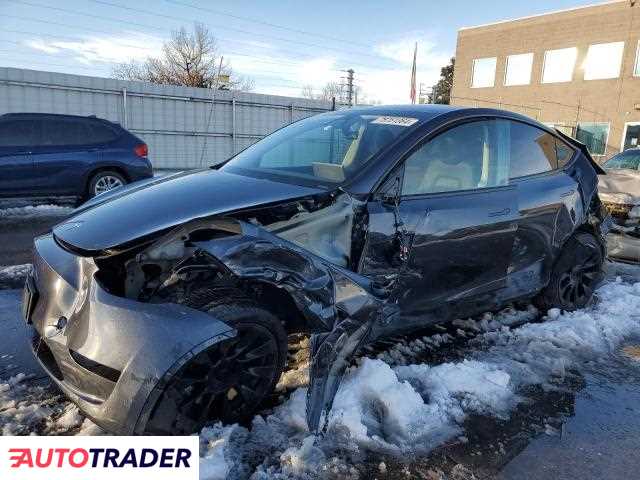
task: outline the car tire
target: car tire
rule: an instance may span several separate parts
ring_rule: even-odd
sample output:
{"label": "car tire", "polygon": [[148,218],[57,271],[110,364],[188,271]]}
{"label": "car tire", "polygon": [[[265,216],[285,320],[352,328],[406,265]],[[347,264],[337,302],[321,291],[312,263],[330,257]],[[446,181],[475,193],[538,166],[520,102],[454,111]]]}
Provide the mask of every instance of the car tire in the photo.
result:
{"label": "car tire", "polygon": [[604,255],[599,241],[592,234],[581,232],[574,235],[566,242],[560,255],[554,267],[548,284],[534,300],[534,304],[541,310],[545,312],[552,308],[557,308],[567,311],[572,311],[587,306],[592,300],[594,291],[603,276],[602,270],[604,261]]}
{"label": "car tire", "polygon": [[95,174],[90,180],[87,191],[87,197],[92,198],[102,193],[104,193],[112,189],[126,185],[127,181],[121,173],[110,170],[102,171]]}
{"label": "car tire", "polygon": [[239,295],[225,296],[221,300],[212,299],[213,291],[206,289],[192,292],[189,299],[183,303],[203,310],[236,329],[238,333],[236,337],[215,344],[191,358],[167,383],[154,408],[145,427],[145,434],[166,435],[183,435],[199,432],[206,424],[221,420],[224,424],[242,423],[251,419],[258,408],[273,390],[284,369],[287,353],[287,334],[280,321],[271,313],[259,307],[251,300]]}

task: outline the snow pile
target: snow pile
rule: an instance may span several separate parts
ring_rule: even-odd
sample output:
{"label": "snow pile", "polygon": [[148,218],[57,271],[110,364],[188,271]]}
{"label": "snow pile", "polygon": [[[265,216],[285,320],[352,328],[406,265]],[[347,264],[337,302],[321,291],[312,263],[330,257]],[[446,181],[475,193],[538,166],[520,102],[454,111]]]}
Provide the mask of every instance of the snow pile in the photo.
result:
{"label": "snow pile", "polygon": [[9,288],[16,287],[23,283],[25,278],[31,270],[32,266],[31,264],[24,264],[20,265],[16,265],[4,267],[0,267],[0,288]]}
{"label": "snow pile", "polygon": [[[482,332],[473,341],[466,360],[432,366],[421,364],[393,367],[379,359],[364,359],[346,374],[330,412],[326,434],[318,437],[309,434],[304,421],[304,388],[297,389],[288,401],[278,407],[268,417],[255,416],[251,429],[218,425],[213,429],[205,430],[209,447],[203,448],[202,479],[233,478],[253,473],[255,478],[310,478],[337,471],[349,477],[351,467],[368,452],[381,452],[401,455],[424,453],[456,435],[461,435],[463,420],[472,413],[505,417],[521,399],[519,395],[520,388],[535,384],[555,389],[568,369],[579,369],[593,362],[603,361],[617,350],[626,337],[640,334],[640,283],[628,284],[618,280],[601,286],[598,292],[599,302],[593,307],[570,313],[553,310],[547,312],[546,322],[517,326],[535,314],[532,309],[482,318],[466,324],[466,328]],[[445,334],[430,342],[446,340]]]}
{"label": "snow pile", "polygon": [[45,435],[53,435],[74,433],[81,434],[97,435],[102,433],[101,429],[84,417],[75,405],[65,399],[48,385],[38,385],[36,380],[22,373],[0,382],[0,432],[1,436],[34,434]]}
{"label": "snow pile", "polygon": [[39,217],[61,217],[70,215],[73,210],[72,207],[56,205],[30,205],[26,206],[14,207],[0,209],[0,219],[6,219],[14,217],[18,217],[21,219]]}

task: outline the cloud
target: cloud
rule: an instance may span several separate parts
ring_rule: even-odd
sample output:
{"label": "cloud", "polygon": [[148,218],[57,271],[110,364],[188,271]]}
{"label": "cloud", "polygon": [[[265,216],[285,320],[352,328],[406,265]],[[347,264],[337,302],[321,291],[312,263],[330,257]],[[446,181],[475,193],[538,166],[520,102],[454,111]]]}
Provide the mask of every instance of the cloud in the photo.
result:
{"label": "cloud", "polygon": [[113,36],[94,36],[74,41],[48,41],[38,38],[27,40],[26,45],[34,49],[52,56],[62,54],[73,54],[73,58],[82,64],[89,65],[96,63],[120,63],[132,60],[142,60],[150,56],[158,55],[161,51],[163,39],[157,37],[136,32],[123,32],[123,35]]}

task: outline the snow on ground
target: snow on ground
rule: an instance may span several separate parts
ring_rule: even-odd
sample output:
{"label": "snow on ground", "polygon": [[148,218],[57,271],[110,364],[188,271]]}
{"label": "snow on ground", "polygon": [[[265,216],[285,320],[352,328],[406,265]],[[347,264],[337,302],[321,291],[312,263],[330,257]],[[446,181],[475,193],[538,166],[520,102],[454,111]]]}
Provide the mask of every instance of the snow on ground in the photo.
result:
{"label": "snow on ground", "polygon": [[289,399],[267,416],[256,416],[250,429],[238,426],[216,426],[203,430],[202,478],[247,478],[252,471],[253,479],[280,478],[307,478],[336,475],[358,477],[354,467],[368,452],[405,455],[423,454],[440,444],[463,433],[461,425],[468,414],[475,413],[504,417],[522,400],[519,393],[527,385],[540,385],[548,389],[555,388],[569,370],[580,370],[595,362],[604,361],[617,350],[625,338],[640,334],[640,282],[628,283],[619,278],[603,285],[598,292],[599,300],[594,306],[577,312],[565,313],[552,309],[543,322],[517,326],[532,310],[505,312],[495,316],[488,315],[467,323],[485,332],[475,337],[464,360],[432,366],[425,364],[399,365],[394,367],[379,359],[364,359],[345,376],[328,419],[328,429],[323,436],[311,436],[304,423],[305,388],[296,389]]}
{"label": "snow on ground", "polygon": [[46,217],[67,216],[73,211],[73,207],[48,204],[46,205],[29,205],[4,208],[0,208],[0,219],[5,220],[13,218],[17,218],[21,220],[39,217]]}
{"label": "snow on ground", "polygon": [[5,285],[10,286],[16,286],[24,282],[24,280],[28,274],[31,270],[32,266],[31,264],[21,264],[23,265],[4,266],[0,266],[0,288],[3,288]]}
{"label": "snow on ground", "polygon": [[[588,308],[570,314],[551,309],[540,323],[540,315],[531,307],[522,310],[510,309],[472,319],[455,321],[453,329],[399,343],[370,358],[363,356],[346,374],[327,420],[325,434],[314,436],[307,430],[305,419],[305,399],[309,365],[304,353],[309,341],[301,339],[291,361],[295,367],[284,374],[278,386],[278,392],[291,392],[277,407],[254,418],[250,427],[216,424],[201,431],[201,479],[249,478],[253,480],[322,477],[359,478],[358,465],[378,454],[393,455],[404,458],[425,454],[439,445],[464,437],[464,421],[469,415],[476,414],[505,418],[523,400],[528,386],[539,385],[546,389],[560,388],[565,377],[607,360],[620,348],[625,339],[640,335],[640,267],[625,267],[623,277],[611,278],[598,289],[598,301]],[[97,434],[101,430],[83,417],[74,406],[47,388],[18,375],[0,384],[0,429],[3,434]],[[460,350],[456,359],[431,364],[423,363],[424,353],[450,345]],[[454,342],[466,338],[464,347]]]}

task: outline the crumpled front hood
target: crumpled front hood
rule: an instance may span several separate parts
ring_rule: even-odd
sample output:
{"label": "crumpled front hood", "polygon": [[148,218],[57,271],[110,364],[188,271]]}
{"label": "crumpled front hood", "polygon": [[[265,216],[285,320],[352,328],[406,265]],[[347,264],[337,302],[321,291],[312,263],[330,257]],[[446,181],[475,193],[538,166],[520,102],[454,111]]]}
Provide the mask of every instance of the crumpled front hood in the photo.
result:
{"label": "crumpled front hood", "polygon": [[112,248],[192,220],[313,195],[325,191],[318,187],[308,187],[249,177],[217,170],[202,170],[159,179],[115,193],[104,199],[97,199],[86,208],[80,208],[77,213],[53,229],[54,236],[60,241],[88,254]]}
{"label": "crumpled front hood", "polygon": [[606,202],[634,205],[640,204],[640,172],[629,170],[624,170],[608,170],[606,176],[599,176],[598,189],[600,198]]}

